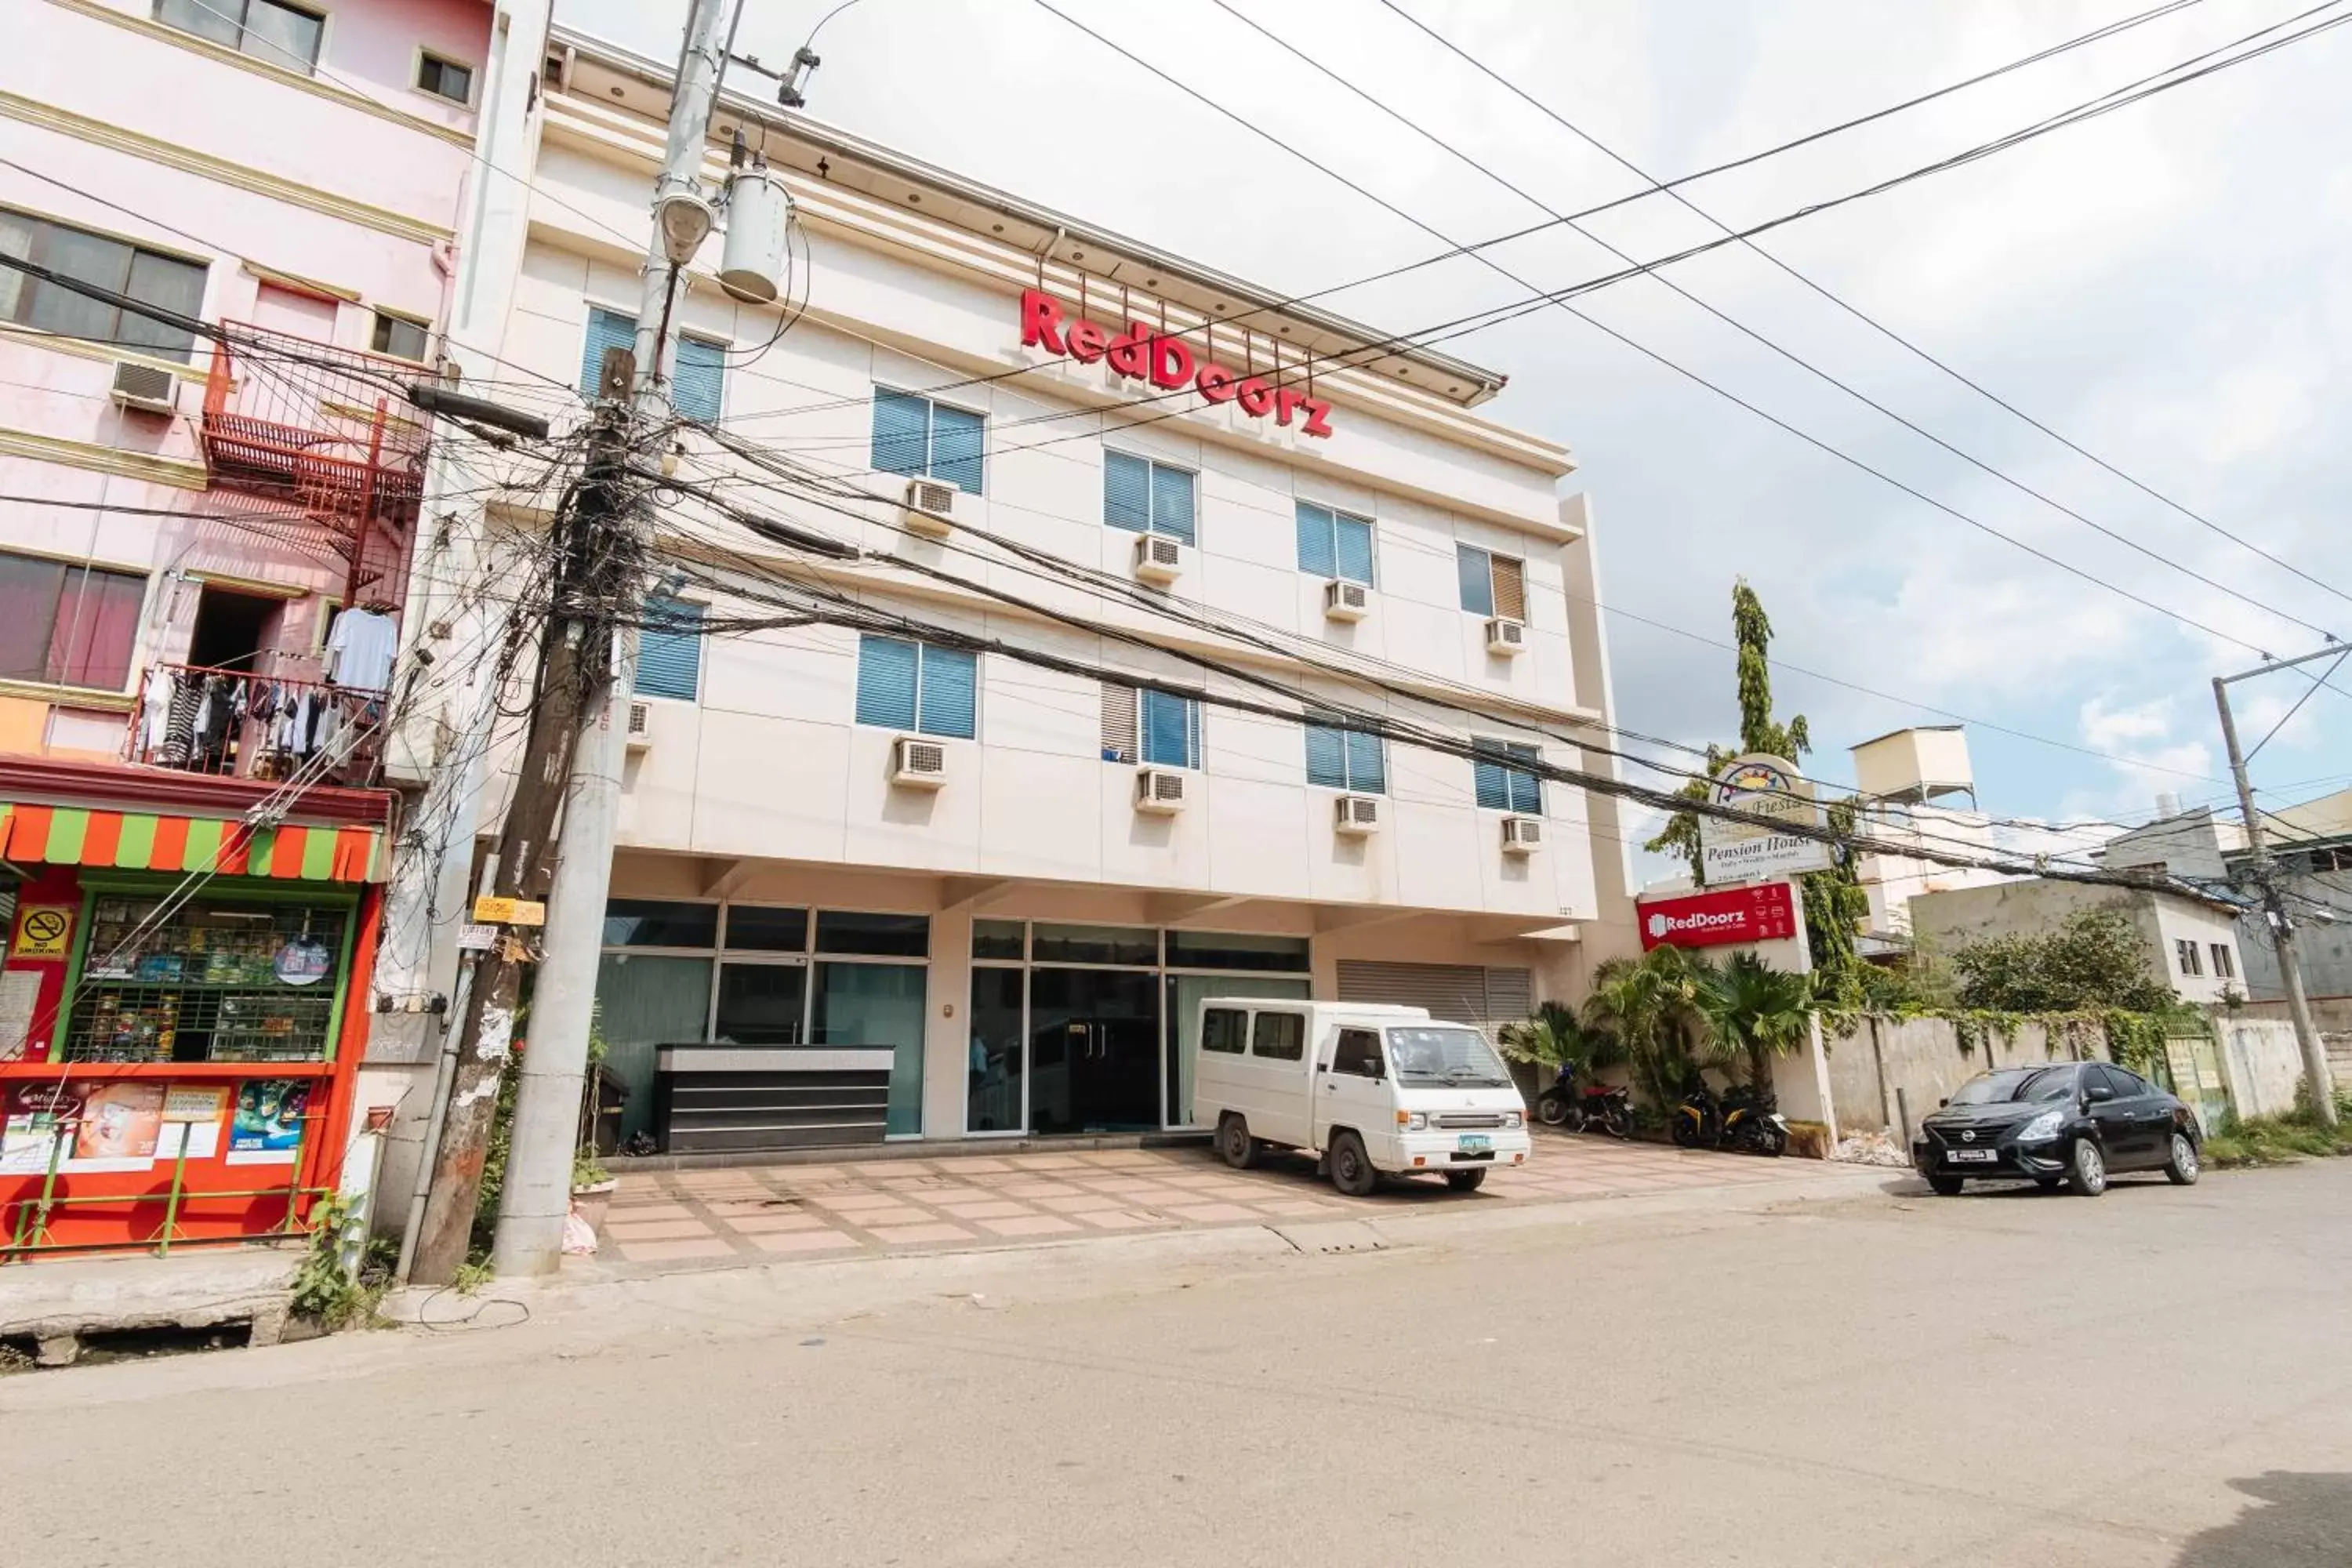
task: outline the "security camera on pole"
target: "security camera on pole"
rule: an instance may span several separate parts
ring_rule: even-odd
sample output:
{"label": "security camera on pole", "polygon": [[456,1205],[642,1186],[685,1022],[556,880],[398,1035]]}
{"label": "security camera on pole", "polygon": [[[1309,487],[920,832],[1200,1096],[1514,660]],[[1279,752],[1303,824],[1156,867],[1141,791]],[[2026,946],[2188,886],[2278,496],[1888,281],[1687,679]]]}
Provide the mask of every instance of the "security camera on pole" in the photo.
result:
{"label": "security camera on pole", "polygon": [[[621,783],[624,737],[612,714],[633,687],[652,530],[646,478],[658,470],[658,453],[672,437],[672,381],[687,269],[715,226],[715,208],[698,183],[726,56],[720,0],[692,0],[661,172],[656,180],[630,376],[633,403],[622,434],[625,500],[583,546],[597,558],[586,574],[604,617],[575,622],[593,641],[582,662],[591,674],[582,704],[527,1047],[522,1057],[510,1147],[494,1239],[493,1266],[506,1277],[551,1272],[559,1264],[570,1198]],[[617,363],[607,370],[608,394],[621,390]],[[761,181],[762,197],[782,190]]]}

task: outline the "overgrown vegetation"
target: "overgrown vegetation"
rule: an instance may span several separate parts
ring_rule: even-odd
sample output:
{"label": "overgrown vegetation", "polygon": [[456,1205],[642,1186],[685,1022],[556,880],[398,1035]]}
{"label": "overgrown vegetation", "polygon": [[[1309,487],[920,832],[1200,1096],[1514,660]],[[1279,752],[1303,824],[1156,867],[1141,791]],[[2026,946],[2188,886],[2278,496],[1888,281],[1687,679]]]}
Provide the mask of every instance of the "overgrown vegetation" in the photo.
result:
{"label": "overgrown vegetation", "polygon": [[[509,1158],[524,1042],[519,1039],[501,1069],[469,1240],[468,1268],[479,1268],[482,1282],[489,1279],[488,1261]],[[592,1009],[581,1137],[575,1151],[572,1184],[574,1188],[610,1180],[610,1173],[598,1163],[591,1140],[596,1067],[604,1059],[608,1046],[601,1024],[601,1005]]]}
{"label": "overgrown vegetation", "polygon": [[[1867,913],[1867,896],[1860,886],[1850,840],[1858,825],[1853,802],[1840,800],[1827,809],[1827,826],[1839,837],[1832,847],[1832,868],[1801,876],[1804,921],[1813,965],[1811,986],[1817,1008],[1841,1016],[1865,1009],[1868,967],[1857,953],[1856,931]],[[1736,755],[1761,752],[1798,764],[1811,748],[1806,717],[1796,714],[1784,724],[1773,718],[1769,655],[1772,628],[1760,599],[1742,578],[1736,580],[1731,597],[1741,742],[1737,751],[1710,743],[1706,751],[1706,779],[1691,779],[1678,793],[1685,799],[1705,800],[1712,776]],[[1698,816],[1693,812],[1676,812],[1645,848],[1683,856],[1696,885],[1706,885]]]}
{"label": "overgrown vegetation", "polygon": [[2229,1120],[2207,1138],[2202,1148],[2206,1163],[2214,1166],[2254,1166],[2289,1163],[2306,1158],[2352,1155],[2352,1089],[2339,1090],[2335,1097],[2337,1126],[2332,1130],[2323,1125],[2312,1111],[2307,1088],[2298,1090],[2298,1108],[2285,1115]]}
{"label": "overgrown vegetation", "polygon": [[1958,978],[1956,1001],[1965,1009],[2034,1014],[2119,1009],[2157,1015],[2176,1008],[2179,1001],[2170,986],[2149,977],[2144,936],[2120,908],[2103,906],[2078,910],[2053,931],[1989,937],[1957,947],[1950,961]]}
{"label": "overgrown vegetation", "polygon": [[358,1221],[350,1203],[338,1194],[322,1198],[313,1213],[310,1247],[292,1281],[289,1308],[292,1315],[311,1321],[329,1331],[378,1325],[377,1310],[389,1287],[394,1259],[393,1247],[379,1239],[358,1250],[355,1268],[345,1262],[355,1245]]}

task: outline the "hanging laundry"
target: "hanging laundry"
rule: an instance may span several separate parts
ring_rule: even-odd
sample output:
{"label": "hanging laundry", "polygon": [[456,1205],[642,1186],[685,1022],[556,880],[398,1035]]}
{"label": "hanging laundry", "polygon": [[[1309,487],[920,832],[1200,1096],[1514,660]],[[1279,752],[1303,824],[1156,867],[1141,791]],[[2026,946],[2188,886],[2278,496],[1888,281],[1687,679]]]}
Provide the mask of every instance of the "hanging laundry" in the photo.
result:
{"label": "hanging laundry", "polygon": [[390,616],[361,606],[345,610],[336,618],[328,643],[333,683],[353,689],[379,690],[388,687],[395,656],[398,636],[396,624]]}

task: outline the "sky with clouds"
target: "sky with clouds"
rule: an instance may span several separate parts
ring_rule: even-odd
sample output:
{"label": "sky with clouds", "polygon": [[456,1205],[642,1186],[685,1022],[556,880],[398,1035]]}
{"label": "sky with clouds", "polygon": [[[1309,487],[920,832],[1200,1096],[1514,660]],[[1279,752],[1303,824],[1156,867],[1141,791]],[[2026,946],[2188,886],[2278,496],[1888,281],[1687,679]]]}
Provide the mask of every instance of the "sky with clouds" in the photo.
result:
{"label": "sky with clouds", "polygon": [[[1822,778],[1851,779],[1844,747],[1906,724],[1966,718],[1983,806],[2013,818],[2146,820],[2159,791],[2227,803],[2210,678],[2352,632],[2352,447],[2339,413],[2352,397],[2352,168],[2336,152],[2352,142],[2352,26],[1978,162],[1777,229],[1758,242],[1807,278],[2165,499],[2105,472],[1739,246],[1675,265],[1667,275],[1738,326],[1644,277],[1528,315],[1443,346],[1511,376],[1491,415],[1570,444],[1595,503],[1621,723],[1679,742],[1721,740],[1737,726],[1727,628],[1732,577],[1744,574],[1773,616],[1780,709],[1809,716]],[[1378,0],[1233,1],[1237,9],[1522,189],[1517,195],[1316,72],[1210,0],[1051,0],[1052,5],[1235,110],[1228,120],[1028,0],[858,0],[823,26],[811,112],[917,155],[1292,294],[1322,288],[1474,240],[1634,193],[1645,183],[1479,74]],[[1981,0],[1396,0],[1396,4],[1645,172],[1664,179],[1725,162],[2000,66],[2158,3]],[[2131,30],[1873,125],[1684,188],[1706,213],[1742,227],[1948,157],[2294,16],[2312,0],[2196,0]],[[2352,698],[2320,689],[2261,752],[2255,778],[2278,805],[2352,784]],[[1465,257],[1326,300],[1343,313],[1402,332],[1528,292]],[[1484,253],[1524,280],[1551,290],[1623,265],[1599,243],[1557,226]],[[683,0],[559,0],[559,18],[666,59],[676,55]],[[1589,220],[1597,237],[1646,260],[1718,237],[1707,220],[1655,195]],[[738,50],[782,61],[836,0],[748,0]],[[2281,719],[2309,682],[2286,673],[2236,689],[2249,744]],[[1903,492],[1641,352],[1645,348],[1952,510]],[[1986,465],[1974,467],[1739,330],[1746,327]],[[2300,578],[2167,504],[2168,499],[2320,580]],[[1428,226],[1420,229],[1291,154],[1340,172]]]}

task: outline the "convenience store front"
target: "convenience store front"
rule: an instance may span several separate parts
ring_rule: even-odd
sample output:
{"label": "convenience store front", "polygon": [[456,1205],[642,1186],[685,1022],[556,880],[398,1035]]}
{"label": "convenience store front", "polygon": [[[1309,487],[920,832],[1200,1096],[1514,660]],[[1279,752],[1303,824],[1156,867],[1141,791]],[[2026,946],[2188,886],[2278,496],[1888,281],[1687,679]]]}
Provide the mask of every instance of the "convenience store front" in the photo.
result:
{"label": "convenience store front", "polygon": [[341,790],[306,793],[301,819],[253,827],[239,814],[143,808],[137,804],[0,798],[0,851],[11,885],[7,952],[0,972],[0,1264],[66,1250],[145,1248],[257,1238],[304,1229],[318,1199],[340,1179],[386,856],[381,795]]}

